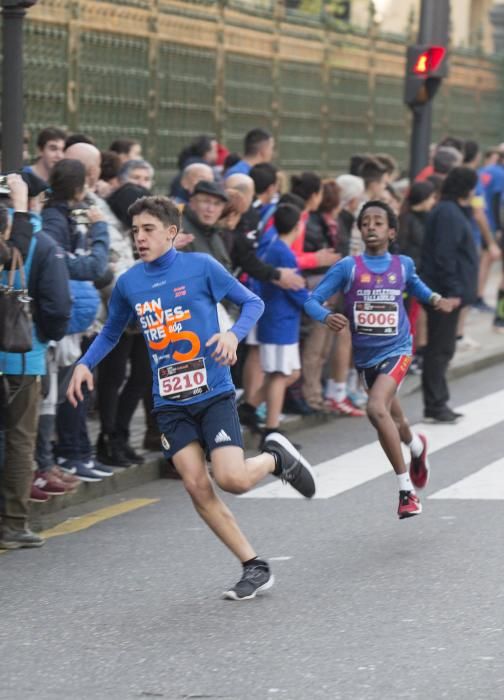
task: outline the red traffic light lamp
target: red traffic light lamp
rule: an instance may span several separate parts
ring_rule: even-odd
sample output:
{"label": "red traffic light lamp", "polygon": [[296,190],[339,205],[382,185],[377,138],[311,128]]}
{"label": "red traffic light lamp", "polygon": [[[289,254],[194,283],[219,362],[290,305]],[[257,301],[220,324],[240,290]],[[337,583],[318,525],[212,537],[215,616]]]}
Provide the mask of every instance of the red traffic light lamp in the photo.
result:
{"label": "red traffic light lamp", "polygon": [[423,76],[433,75],[439,70],[446,54],[446,48],[439,46],[432,46],[421,53],[418,57],[415,64],[412,69],[415,74]]}
{"label": "red traffic light lamp", "polygon": [[407,48],[407,65],[405,85],[405,103],[412,108],[422,105],[430,101],[434,96],[441,83],[441,81],[447,74],[446,48],[441,46],[414,45]]}

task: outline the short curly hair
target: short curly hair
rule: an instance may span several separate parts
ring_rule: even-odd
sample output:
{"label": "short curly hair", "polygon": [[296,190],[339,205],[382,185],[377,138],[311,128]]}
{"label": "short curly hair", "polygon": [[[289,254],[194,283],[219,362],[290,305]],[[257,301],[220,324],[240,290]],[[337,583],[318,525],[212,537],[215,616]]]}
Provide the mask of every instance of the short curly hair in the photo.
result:
{"label": "short curly hair", "polygon": [[174,225],[180,230],[181,217],[179,209],[175,203],[167,197],[163,196],[145,196],[136,200],[128,209],[128,214],[131,218],[145,212],[158,219],[162,222],[165,227]]}
{"label": "short curly hair", "polygon": [[362,224],[363,216],[367,210],[374,207],[383,209],[387,215],[388,222],[389,228],[393,229],[397,231],[398,225],[397,217],[391,207],[386,203],[380,200],[370,200],[364,204],[358,216],[357,225],[360,231]]}

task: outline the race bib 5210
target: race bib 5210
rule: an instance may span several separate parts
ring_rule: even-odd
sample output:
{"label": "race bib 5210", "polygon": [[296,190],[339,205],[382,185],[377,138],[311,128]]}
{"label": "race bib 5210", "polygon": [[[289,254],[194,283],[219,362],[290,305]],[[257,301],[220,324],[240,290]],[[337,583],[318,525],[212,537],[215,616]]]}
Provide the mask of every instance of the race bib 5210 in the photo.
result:
{"label": "race bib 5210", "polygon": [[159,368],[158,372],[159,392],[161,397],[173,400],[183,400],[208,392],[209,388],[207,382],[207,374],[204,358],[197,358],[186,362],[181,362]]}

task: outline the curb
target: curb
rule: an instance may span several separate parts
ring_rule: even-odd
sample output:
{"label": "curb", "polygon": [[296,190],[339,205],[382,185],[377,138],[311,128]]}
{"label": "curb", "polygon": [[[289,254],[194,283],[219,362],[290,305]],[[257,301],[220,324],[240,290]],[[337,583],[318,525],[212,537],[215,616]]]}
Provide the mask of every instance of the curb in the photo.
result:
{"label": "curb", "polygon": [[[29,516],[30,526],[34,531],[39,531],[64,519],[66,509],[92,501],[101,497],[116,494],[149,482],[162,478],[170,478],[164,458],[157,453],[147,452],[143,465],[133,465],[125,469],[116,469],[114,475],[96,483],[82,483],[76,493],[52,498],[47,503],[32,503]],[[448,371],[448,379],[460,378],[472,373],[504,362],[504,346],[502,350],[471,359],[463,363],[451,367]],[[292,417],[282,425],[282,430],[290,436],[302,429],[318,426],[338,420],[338,416],[327,414],[316,414],[316,415]],[[420,377],[407,378],[402,394],[408,396],[419,392],[421,388]],[[257,449],[258,437],[245,428],[243,432],[245,450]]]}

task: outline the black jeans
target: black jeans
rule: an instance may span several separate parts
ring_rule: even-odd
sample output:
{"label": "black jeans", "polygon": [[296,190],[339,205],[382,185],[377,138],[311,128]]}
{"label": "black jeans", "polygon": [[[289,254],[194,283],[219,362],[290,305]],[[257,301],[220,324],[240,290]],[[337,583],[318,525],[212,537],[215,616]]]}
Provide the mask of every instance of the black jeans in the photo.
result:
{"label": "black jeans", "polygon": [[[151,393],[152,385],[152,376],[148,353],[142,334],[129,334],[125,333],[116,346],[100,364],[98,370],[97,390],[98,394],[98,408],[101,426],[101,432],[110,435],[114,435],[127,440],[131,420],[139,402],[146,393]],[[130,372],[126,382],[123,386],[127,373],[128,359],[130,363]]]}
{"label": "black jeans", "polygon": [[[84,400],[79,402],[77,407],[73,407],[66,398],[63,403],[58,405],[57,411],[56,422],[58,439],[55,451],[58,457],[78,461],[87,462],[91,459],[92,451],[87,428],[87,415],[90,396],[88,392],[84,390]],[[59,373],[68,376],[68,368],[63,368]]]}
{"label": "black jeans", "polygon": [[422,383],[424,410],[428,414],[437,413],[447,406],[450,397],[446,378],[446,374],[449,363],[455,353],[456,345],[457,326],[460,313],[460,308],[448,314],[439,312],[430,307],[425,307],[427,315],[428,327],[428,341],[424,351]]}

